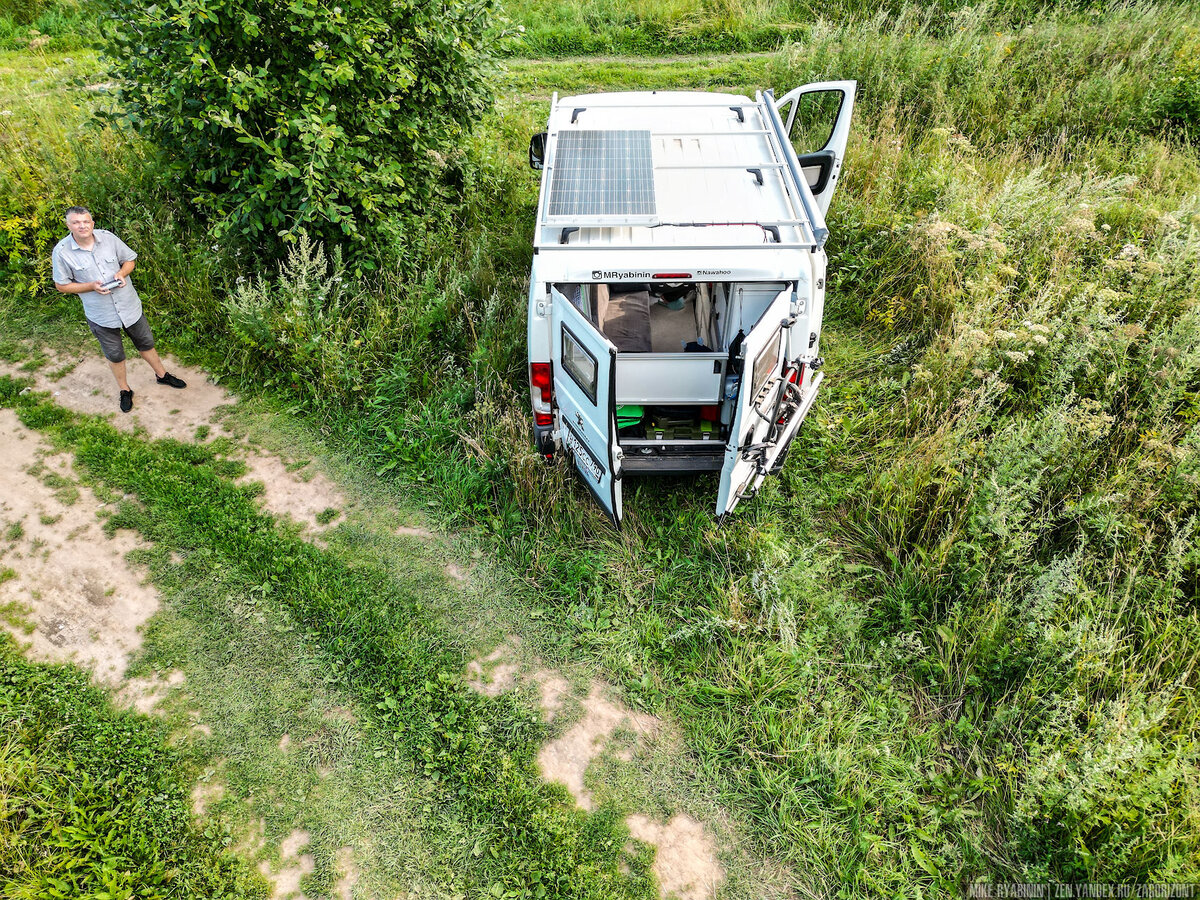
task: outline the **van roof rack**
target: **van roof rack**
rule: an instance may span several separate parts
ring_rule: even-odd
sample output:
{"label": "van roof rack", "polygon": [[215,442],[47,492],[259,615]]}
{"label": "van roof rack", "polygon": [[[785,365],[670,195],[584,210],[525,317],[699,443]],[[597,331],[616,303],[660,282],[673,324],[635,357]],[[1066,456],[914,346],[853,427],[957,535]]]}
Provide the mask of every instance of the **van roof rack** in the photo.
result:
{"label": "van roof rack", "polygon": [[535,241],[537,249],[598,249],[619,246],[628,249],[746,249],[768,243],[776,246],[811,249],[823,245],[829,232],[804,178],[770,92],[756,94],[754,101],[739,95],[679,92],[637,92],[596,94],[552,99]]}

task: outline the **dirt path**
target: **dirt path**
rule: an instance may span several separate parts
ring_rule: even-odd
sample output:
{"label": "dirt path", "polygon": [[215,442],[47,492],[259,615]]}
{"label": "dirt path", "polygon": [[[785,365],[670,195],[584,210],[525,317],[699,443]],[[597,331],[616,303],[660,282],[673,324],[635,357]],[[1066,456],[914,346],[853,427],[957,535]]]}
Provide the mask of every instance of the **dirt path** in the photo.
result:
{"label": "dirt path", "polygon": [[[8,629],[29,644],[32,657],[54,661],[74,661],[93,672],[98,681],[114,686],[122,684],[129,657],[140,645],[140,629],[159,607],[157,593],[144,582],[144,575],[127,564],[125,554],[144,545],[137,536],[125,530],[107,538],[101,526],[108,507],[75,475],[69,455],[55,453],[37,434],[24,427],[11,410],[0,410],[0,481],[5,487],[0,503],[0,570],[12,573],[0,581],[0,604],[21,612],[9,616]],[[54,402],[72,411],[106,417],[114,427],[182,441],[209,440],[222,431],[221,414],[235,399],[198,370],[172,361],[169,368],[189,382],[184,391],[157,386],[148,367],[131,360],[129,381],[135,392],[135,409],[127,415],[117,410],[115,382],[107,365],[99,356],[87,355],[70,361],[51,377],[44,372],[34,373],[35,389],[50,393]],[[323,473],[292,470],[282,460],[245,445],[239,449],[249,469],[243,479],[262,482],[261,503],[267,511],[291,518],[315,533],[323,529],[348,506],[345,498]],[[126,685],[125,694],[137,706],[148,708],[163,689],[162,684]],[[0,373],[21,377],[31,377],[13,365],[2,364]]]}

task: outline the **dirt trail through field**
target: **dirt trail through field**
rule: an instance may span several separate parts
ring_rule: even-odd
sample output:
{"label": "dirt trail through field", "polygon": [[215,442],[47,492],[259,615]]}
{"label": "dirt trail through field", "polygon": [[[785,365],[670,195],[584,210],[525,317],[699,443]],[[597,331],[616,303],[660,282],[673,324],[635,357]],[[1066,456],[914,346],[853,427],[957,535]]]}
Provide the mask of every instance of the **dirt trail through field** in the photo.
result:
{"label": "dirt trail through field", "polygon": [[[0,410],[0,589],[0,609],[6,610],[6,627],[29,646],[34,659],[77,662],[92,671],[99,682],[121,686],[130,654],[140,646],[140,628],[159,607],[158,595],[125,559],[126,553],[145,544],[134,534],[123,530],[108,538],[103,532],[101,518],[107,506],[78,478],[67,454],[55,453],[39,435],[22,426],[12,410]],[[0,364],[0,374],[34,379],[33,389],[49,393],[55,403],[77,412],[106,417],[115,427],[128,431],[142,430],[150,437],[189,441],[208,440],[221,431],[221,411],[235,400],[200,370],[168,360],[169,368],[189,383],[185,390],[157,386],[152,371],[138,359],[129,360],[129,381],[135,392],[134,411],[124,415],[117,407],[117,388],[108,365],[99,356],[85,355],[69,360],[51,376],[42,370],[31,375],[10,364]],[[278,458],[244,445],[239,449],[248,467],[243,480],[262,482],[261,506],[272,513],[292,518],[314,534],[336,521],[347,506],[346,498],[323,473],[294,470]],[[146,712],[174,685],[160,678],[125,682],[120,697]]]}
{"label": "dirt trail through field", "polygon": [[55,453],[37,434],[24,427],[11,410],[0,410],[0,482],[4,487],[0,505],[0,606],[9,611],[7,626],[22,640],[30,643],[33,657],[51,661],[75,661],[91,670],[99,681],[112,685],[120,683],[130,654],[140,643],[139,628],[158,609],[158,596],[125,561],[125,554],[143,543],[131,532],[119,532],[111,538],[104,535],[98,514],[104,506],[89,489],[79,484],[67,456]]}

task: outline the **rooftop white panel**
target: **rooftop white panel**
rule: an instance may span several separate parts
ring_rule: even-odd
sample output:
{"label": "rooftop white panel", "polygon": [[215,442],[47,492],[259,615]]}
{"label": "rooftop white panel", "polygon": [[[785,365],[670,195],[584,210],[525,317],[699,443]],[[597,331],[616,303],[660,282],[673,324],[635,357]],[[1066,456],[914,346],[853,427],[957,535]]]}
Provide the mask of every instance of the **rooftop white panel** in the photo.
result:
{"label": "rooftop white panel", "polygon": [[[562,98],[553,106],[548,126],[547,161],[539,220],[541,245],[583,244],[715,246],[765,241],[788,244],[813,243],[812,233],[762,102],[733,94],[674,92],[602,93]],[[595,135],[647,135],[650,166],[641,155],[624,163],[628,174],[622,174],[615,157],[628,152],[615,136],[598,139]],[[635,210],[633,199],[616,202],[618,196],[629,198],[636,189],[651,200]],[[581,199],[565,204],[560,198],[575,195],[557,187],[571,183]],[[601,141],[605,149],[595,150],[594,141]],[[566,181],[562,171],[576,172]]]}

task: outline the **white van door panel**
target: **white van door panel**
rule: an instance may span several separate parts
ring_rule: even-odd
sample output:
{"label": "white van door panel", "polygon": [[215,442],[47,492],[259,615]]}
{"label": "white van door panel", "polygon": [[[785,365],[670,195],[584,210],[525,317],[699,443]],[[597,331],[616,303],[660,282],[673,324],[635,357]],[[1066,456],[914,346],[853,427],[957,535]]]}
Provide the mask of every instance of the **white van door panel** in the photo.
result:
{"label": "white van door panel", "polygon": [[615,375],[617,350],[563,294],[552,288],[552,353],[554,393],[559,409],[559,438],[583,480],[615,523],[619,526],[622,516],[622,496],[619,465],[620,458],[615,421]]}
{"label": "white van door panel", "polygon": [[742,368],[732,425],[719,485],[716,513],[719,518],[731,513],[742,497],[766,475],[769,459],[773,458],[776,441],[770,439],[775,427],[776,401],[782,388],[782,375],[785,361],[787,329],[785,325],[790,316],[792,289],[790,285],[779,293],[751,331],[743,340],[741,351]]}
{"label": "white van door panel", "polygon": [[839,179],[848,140],[857,84],[854,80],[813,83],[796,88],[777,100],[776,105],[799,161],[803,173],[822,212],[827,213]]}

